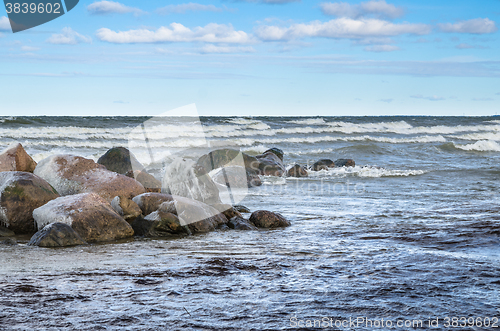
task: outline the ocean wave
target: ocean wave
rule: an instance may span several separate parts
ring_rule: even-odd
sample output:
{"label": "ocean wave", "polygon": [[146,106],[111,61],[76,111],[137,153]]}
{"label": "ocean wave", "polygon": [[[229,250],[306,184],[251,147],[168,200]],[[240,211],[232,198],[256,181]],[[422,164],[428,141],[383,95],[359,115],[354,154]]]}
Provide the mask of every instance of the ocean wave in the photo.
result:
{"label": "ocean wave", "polygon": [[332,177],[341,177],[352,176],[372,178],[389,177],[401,177],[416,176],[425,174],[428,171],[420,170],[404,170],[386,169],[381,167],[369,166],[356,166],[354,167],[347,167],[331,168],[318,171],[309,170],[309,177],[315,178]]}
{"label": "ocean wave", "polygon": [[287,121],[287,123],[302,125],[322,125],[326,124],[326,121],[322,118],[308,118],[310,119],[305,119],[297,120]]}
{"label": "ocean wave", "polygon": [[454,144],[454,147],[458,149],[469,151],[479,151],[483,152],[496,151],[500,151],[500,144],[494,141],[488,140],[480,140],[482,141],[478,141],[473,144],[469,144],[463,145]]}
{"label": "ocean wave", "polygon": [[483,140],[500,141],[500,132],[486,132],[482,133],[473,133],[462,135],[454,135],[449,137],[464,140],[476,140],[478,141]]}

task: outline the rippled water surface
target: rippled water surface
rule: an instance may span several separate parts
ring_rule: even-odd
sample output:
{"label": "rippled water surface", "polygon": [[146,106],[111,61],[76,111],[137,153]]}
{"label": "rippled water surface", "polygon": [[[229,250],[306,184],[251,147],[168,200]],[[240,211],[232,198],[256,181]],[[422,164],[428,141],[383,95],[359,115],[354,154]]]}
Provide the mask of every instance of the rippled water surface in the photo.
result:
{"label": "rippled water surface", "polygon": [[[313,172],[305,179],[263,177],[264,186],[252,189],[242,203],[252,210],[265,209],[279,212],[291,220],[292,226],[284,229],[251,231],[223,231],[173,240],[137,239],[114,243],[59,249],[32,248],[25,245],[29,238],[18,237],[16,246],[0,244],[0,327],[8,330],[298,330],[295,320],[367,318],[374,320],[420,320],[439,319],[438,329],[446,330],[445,317],[500,317],[500,215],[499,182],[500,122],[496,117],[466,118],[400,117],[326,118],[203,118],[202,122],[209,140],[233,140],[245,151],[255,154],[275,145],[285,151],[285,164],[307,164],[322,158],[353,158],[356,162],[355,168]],[[96,159],[110,147],[126,144],[128,132],[145,118],[13,118],[0,119],[0,143],[5,146],[19,140],[37,161],[55,152],[71,153]],[[155,129],[152,146],[170,145],[179,149],[198,137],[188,127],[175,131],[176,125],[159,121]],[[359,326],[326,328],[333,330],[379,330],[391,328]],[[469,330],[494,329],[476,325]]]}

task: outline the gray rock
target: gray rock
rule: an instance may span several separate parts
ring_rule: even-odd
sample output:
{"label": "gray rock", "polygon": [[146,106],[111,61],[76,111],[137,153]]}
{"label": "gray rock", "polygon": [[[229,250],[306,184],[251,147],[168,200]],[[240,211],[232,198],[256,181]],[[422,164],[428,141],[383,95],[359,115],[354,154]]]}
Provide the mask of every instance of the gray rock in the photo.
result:
{"label": "gray rock", "polygon": [[188,226],[182,225],[178,217],[171,213],[158,210],[144,217],[138,217],[131,223],[136,235],[148,237],[168,237],[176,235],[190,235],[191,232]]}
{"label": "gray rock", "polygon": [[336,167],[354,167],[355,165],[355,161],[351,159],[339,159],[334,162],[334,163]]}
{"label": "gray rock", "polygon": [[329,159],[321,159],[313,164],[312,166],[312,170],[315,171],[326,170],[329,168],[334,168],[335,166],[335,162]]}
{"label": "gray rock", "polygon": [[7,239],[0,241],[0,245],[5,245],[12,246],[17,245],[17,241],[13,238],[7,238]]}
{"label": "gray rock", "polygon": [[0,237],[10,237],[15,236],[15,233],[12,231],[0,225]]}
{"label": "gray rock", "polygon": [[235,230],[257,230],[258,228],[247,220],[241,217],[236,216],[236,217],[231,218],[227,224],[228,227]]}
{"label": "gray rock", "polygon": [[307,177],[308,175],[308,173],[304,166],[300,166],[299,164],[296,164],[290,168],[287,172],[287,176],[290,177],[298,177],[296,178],[303,177]]}
{"label": "gray rock", "polygon": [[132,200],[126,197],[122,196],[117,196],[111,201],[111,205],[116,212],[125,219],[129,223],[142,214],[142,211],[137,204]]}
{"label": "gray rock", "polygon": [[86,243],[77,232],[74,231],[72,227],[66,224],[60,223],[51,223],[43,228],[33,235],[27,245],[33,246],[46,247],[65,247],[81,245],[86,244]]}
{"label": "gray rock", "polygon": [[284,218],[281,214],[268,211],[259,210],[252,213],[250,217],[249,221],[259,228],[268,228],[287,227],[291,225],[289,221]]}
{"label": "gray rock", "polygon": [[243,213],[251,213],[250,209],[242,205],[235,205],[233,206],[238,212]]}

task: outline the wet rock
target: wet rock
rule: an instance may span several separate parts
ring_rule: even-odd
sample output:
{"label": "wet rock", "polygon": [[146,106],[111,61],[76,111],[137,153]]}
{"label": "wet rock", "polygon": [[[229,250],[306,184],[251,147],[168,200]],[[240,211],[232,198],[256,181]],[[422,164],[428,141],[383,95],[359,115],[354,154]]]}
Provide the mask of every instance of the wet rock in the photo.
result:
{"label": "wet rock", "polygon": [[202,156],[198,161],[198,164],[204,168],[208,172],[226,166],[244,166],[247,172],[254,175],[267,175],[280,176],[285,173],[285,168],[282,159],[282,151],[278,149],[271,149],[260,155],[256,156],[251,156],[234,149],[219,149]]}
{"label": "wet rock", "polygon": [[274,147],[265,151],[263,154],[270,152],[274,154],[283,162],[284,156],[284,151],[278,148]]}
{"label": "wet rock", "polygon": [[123,147],[115,147],[110,149],[103,155],[98,159],[97,163],[105,166],[109,170],[124,175],[130,172],[139,171],[143,171],[144,167],[128,149]]}
{"label": "wet rock", "polygon": [[234,217],[242,217],[241,213],[234,208],[233,206],[226,204],[215,204],[211,206],[214,208],[224,215],[228,220]]}
{"label": "wet rock", "polygon": [[62,223],[51,223],[46,226],[34,234],[28,243],[28,245],[32,246],[47,247],[65,247],[81,245],[86,244],[86,243],[76,231],[74,231],[72,227],[66,224]]}
{"label": "wet rock", "polygon": [[227,224],[228,227],[235,230],[257,230],[258,228],[247,220],[241,217],[236,216],[232,218],[231,218]]}
{"label": "wet rock", "polygon": [[133,178],[139,182],[143,185],[147,192],[161,193],[161,186],[162,186],[161,182],[152,175],[146,172],[147,171],[141,171],[137,170],[133,172],[131,171],[127,172],[125,175],[131,178]]}
{"label": "wet rock", "polygon": [[238,212],[243,213],[251,213],[250,209],[242,205],[235,205],[233,206]]}
{"label": "wet rock", "polygon": [[[133,199],[142,210],[144,215],[148,215],[159,209],[177,215],[182,225],[188,225],[192,233],[203,233],[212,231],[220,225],[228,222],[227,218],[216,209],[202,202],[183,197],[161,193],[146,193],[138,196]],[[173,212],[173,208],[175,208],[176,213]]]}
{"label": "wet rock", "polygon": [[313,164],[312,169],[314,171],[326,170],[329,168],[334,168],[335,166],[335,164],[332,160],[328,159],[321,159]]}
{"label": "wet rock", "polygon": [[301,166],[297,164],[296,164],[290,168],[287,173],[287,176],[290,177],[307,177],[308,175],[308,173],[304,166]]}
{"label": "wet rock", "polygon": [[157,193],[147,193],[136,196],[132,199],[139,207],[142,211],[142,215],[148,215],[155,211],[159,209],[160,205],[165,202],[173,202],[173,198],[171,194]]}
{"label": "wet rock", "polygon": [[13,143],[0,153],[0,172],[7,171],[14,171],[33,172],[37,164],[27,153],[24,149],[20,143]]}
{"label": "wet rock", "polygon": [[336,168],[337,167],[354,167],[355,165],[355,161],[351,159],[339,159],[334,162]]}
{"label": "wet rock", "polygon": [[145,192],[143,185],[131,178],[106,169],[103,165],[96,163],[92,160],[77,156],[69,155],[53,155],[39,162],[34,173],[46,180],[62,195],[68,195],[84,193],[96,193],[110,202],[116,196],[124,196],[130,198]]}
{"label": "wet rock", "polygon": [[87,242],[103,242],[127,238],[133,236],[134,232],[130,224],[114,211],[109,202],[93,192],[74,195],[61,197],[51,201],[41,207],[34,210],[33,215],[38,228],[41,229],[47,225],[53,223],[62,223],[67,224]]}
{"label": "wet rock", "polygon": [[221,202],[218,189],[216,185],[208,174],[206,170],[191,160],[177,159],[166,167],[162,183],[162,193],[168,193],[188,198],[210,204],[219,203]]}
{"label": "wet rock", "polygon": [[289,221],[284,218],[281,214],[268,211],[259,210],[252,213],[250,217],[249,221],[259,228],[269,228],[286,227],[291,225]]}
{"label": "wet rock", "polygon": [[7,239],[0,241],[0,245],[5,245],[12,246],[17,245],[17,241],[15,239],[11,238],[7,238]]}
{"label": "wet rock", "polygon": [[132,200],[126,197],[122,196],[116,196],[111,202],[112,208],[129,223],[142,214],[141,208]]}
{"label": "wet rock", "polygon": [[6,228],[18,234],[32,234],[36,232],[36,229],[32,213],[37,208],[60,196],[50,184],[41,178],[31,173],[27,172],[10,171],[0,173],[0,223]]}
{"label": "wet rock", "polygon": [[257,186],[261,186],[262,182],[260,178],[257,174],[247,171],[244,167],[238,166],[227,166],[225,167],[219,168],[219,170],[212,175],[212,180],[216,183],[227,187],[236,188],[252,187]]}
{"label": "wet rock", "polygon": [[12,231],[0,225],[0,237],[10,237],[15,236],[15,233]]}
{"label": "wet rock", "polygon": [[191,232],[188,226],[182,224],[178,217],[172,213],[166,212],[160,209],[152,213],[143,218],[144,217],[138,217],[131,223],[136,235],[148,237],[167,237],[175,235],[190,235]]}

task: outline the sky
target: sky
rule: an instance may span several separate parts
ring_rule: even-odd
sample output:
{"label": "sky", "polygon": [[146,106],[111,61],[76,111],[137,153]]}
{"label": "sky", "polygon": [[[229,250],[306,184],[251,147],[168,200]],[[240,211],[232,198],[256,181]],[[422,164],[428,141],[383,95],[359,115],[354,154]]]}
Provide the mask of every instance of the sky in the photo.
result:
{"label": "sky", "polygon": [[290,116],[439,115],[467,116],[500,114],[500,0],[462,1],[421,0],[417,1],[390,0],[350,1],[278,0],[166,1],[158,0],[136,1],[107,1],[81,0],[75,8],[61,17],[40,26],[17,33],[11,32],[5,6],[0,8],[0,116],[30,115],[115,116],[156,115],[195,102],[200,116]]}

